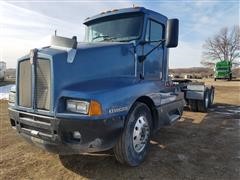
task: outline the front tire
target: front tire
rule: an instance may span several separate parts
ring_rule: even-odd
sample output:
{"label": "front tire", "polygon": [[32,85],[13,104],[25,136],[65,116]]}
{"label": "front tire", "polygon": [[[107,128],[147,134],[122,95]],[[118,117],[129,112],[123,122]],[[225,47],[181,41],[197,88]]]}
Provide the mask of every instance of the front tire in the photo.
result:
{"label": "front tire", "polygon": [[117,143],[115,147],[114,148],[114,153],[116,158],[120,163],[124,163],[129,165],[130,166],[137,166],[141,164],[144,160],[147,154],[149,147],[150,138],[152,126],[152,117],[151,112],[147,105],[143,103],[139,102],[136,102],[131,109],[127,117],[125,125],[124,130]]}

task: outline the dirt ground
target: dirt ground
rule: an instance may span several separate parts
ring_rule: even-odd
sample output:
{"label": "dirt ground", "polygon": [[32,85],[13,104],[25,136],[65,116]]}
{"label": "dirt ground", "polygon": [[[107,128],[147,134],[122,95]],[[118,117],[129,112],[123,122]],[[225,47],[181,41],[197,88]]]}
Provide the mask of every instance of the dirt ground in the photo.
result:
{"label": "dirt ground", "polygon": [[207,81],[208,84],[214,84],[216,87],[216,94],[215,103],[208,113],[196,113],[185,111],[181,120],[172,126],[163,128],[153,137],[149,154],[145,162],[139,167],[132,168],[119,164],[114,157],[112,151],[89,155],[76,155],[65,158],[61,158],[57,155],[51,154],[29,144],[16,134],[14,130],[10,128],[7,109],[7,102],[0,102],[1,115],[0,138],[1,138],[0,149],[0,179],[132,179],[215,179],[240,179],[240,82],[216,81],[218,82]]}

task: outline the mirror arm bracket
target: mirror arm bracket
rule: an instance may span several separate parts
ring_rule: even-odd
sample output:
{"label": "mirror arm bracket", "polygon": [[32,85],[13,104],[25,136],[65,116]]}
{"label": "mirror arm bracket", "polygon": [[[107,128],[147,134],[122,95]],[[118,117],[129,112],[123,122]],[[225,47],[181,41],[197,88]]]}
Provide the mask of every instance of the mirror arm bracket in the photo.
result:
{"label": "mirror arm bracket", "polygon": [[165,39],[158,41],[151,41],[154,42],[159,42],[159,44],[158,44],[147,53],[144,55],[138,56],[138,61],[141,63],[145,60],[148,55],[150,54],[156,49],[163,44],[164,41],[165,43]]}

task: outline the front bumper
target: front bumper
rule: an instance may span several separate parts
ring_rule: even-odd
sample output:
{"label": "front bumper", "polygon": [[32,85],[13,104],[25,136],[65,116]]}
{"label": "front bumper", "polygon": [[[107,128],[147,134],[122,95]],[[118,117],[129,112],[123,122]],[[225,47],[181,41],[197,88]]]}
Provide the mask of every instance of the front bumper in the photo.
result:
{"label": "front bumper", "polygon": [[[59,154],[78,154],[86,152],[94,152],[103,151],[111,148],[115,145],[116,141],[121,134],[124,126],[124,117],[115,117],[108,119],[93,120],[75,119],[62,119],[46,116],[39,115],[16,110],[11,108],[9,108],[10,121],[13,128],[16,129],[19,134],[24,137],[27,141],[47,150],[48,151]],[[73,131],[79,131],[81,135],[81,139],[74,139],[72,135]]]}

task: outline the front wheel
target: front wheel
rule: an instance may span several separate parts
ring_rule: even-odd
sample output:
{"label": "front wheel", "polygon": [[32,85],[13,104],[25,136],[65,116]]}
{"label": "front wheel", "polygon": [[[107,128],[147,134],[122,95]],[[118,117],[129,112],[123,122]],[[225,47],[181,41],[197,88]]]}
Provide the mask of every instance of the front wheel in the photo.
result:
{"label": "front wheel", "polygon": [[125,163],[131,166],[137,166],[144,161],[145,158],[147,154],[149,147],[150,138],[152,123],[152,117],[151,112],[147,105],[143,103],[139,102],[138,102],[133,105],[127,117],[124,130],[115,147],[114,148],[114,153],[117,160],[121,163]]}

